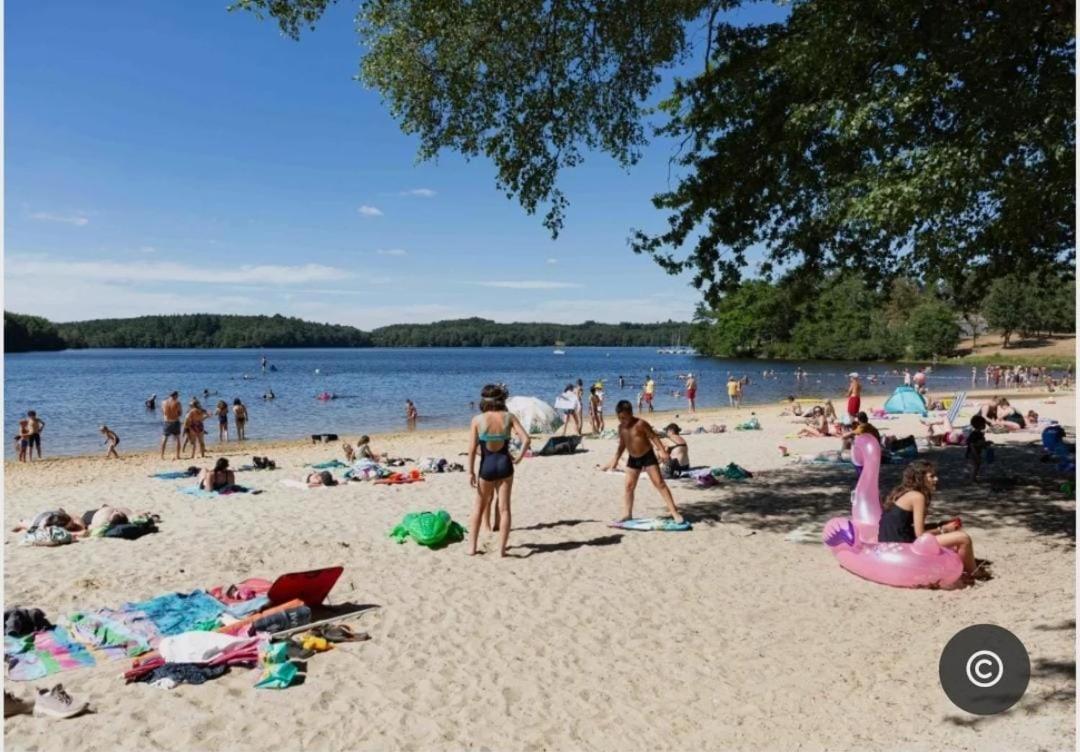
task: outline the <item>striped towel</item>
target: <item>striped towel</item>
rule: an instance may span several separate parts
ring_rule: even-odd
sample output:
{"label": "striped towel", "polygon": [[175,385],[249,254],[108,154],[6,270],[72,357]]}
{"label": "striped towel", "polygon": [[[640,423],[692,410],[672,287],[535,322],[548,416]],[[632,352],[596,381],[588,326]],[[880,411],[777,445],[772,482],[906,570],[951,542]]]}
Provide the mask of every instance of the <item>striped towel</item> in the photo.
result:
{"label": "striped towel", "polygon": [[56,627],[24,637],[5,636],[4,645],[5,660],[8,666],[7,679],[14,681],[26,681],[38,679],[52,674],[82,667],[95,666],[95,659],[84,646],[73,640],[71,634],[62,627]]}
{"label": "striped towel", "polygon": [[960,411],[964,405],[967,395],[967,391],[959,391],[954,397],[951,405],[947,414],[950,424],[955,425]]}

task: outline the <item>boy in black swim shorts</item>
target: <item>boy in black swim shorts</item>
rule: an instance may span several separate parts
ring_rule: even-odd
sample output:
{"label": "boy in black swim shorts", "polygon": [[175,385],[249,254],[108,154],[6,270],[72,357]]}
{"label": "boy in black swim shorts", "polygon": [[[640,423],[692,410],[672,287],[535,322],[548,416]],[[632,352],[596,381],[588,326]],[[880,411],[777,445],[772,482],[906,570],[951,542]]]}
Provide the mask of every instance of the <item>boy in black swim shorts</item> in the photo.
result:
{"label": "boy in black swim shorts", "polygon": [[680,524],[684,521],[660,472],[659,461],[669,461],[668,452],[649,423],[633,415],[631,402],[622,399],[616,406],[616,413],[619,423],[619,442],[615,458],[601,469],[607,471],[616,467],[624,451],[628,451],[624,496],[623,515],[619,521],[632,519],[635,490],[641,473],[645,472],[664,501],[672,518]]}

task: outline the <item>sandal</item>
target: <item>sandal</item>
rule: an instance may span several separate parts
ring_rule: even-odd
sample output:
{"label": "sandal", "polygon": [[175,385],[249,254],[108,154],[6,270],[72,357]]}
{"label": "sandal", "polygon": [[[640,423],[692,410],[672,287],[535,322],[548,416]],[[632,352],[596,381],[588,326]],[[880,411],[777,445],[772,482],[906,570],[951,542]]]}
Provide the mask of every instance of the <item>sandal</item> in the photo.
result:
{"label": "sandal", "polygon": [[331,643],[336,643],[365,641],[370,639],[370,635],[365,632],[354,632],[348,625],[342,624],[333,624],[331,625],[324,625],[313,628],[310,633],[315,636],[324,638]]}

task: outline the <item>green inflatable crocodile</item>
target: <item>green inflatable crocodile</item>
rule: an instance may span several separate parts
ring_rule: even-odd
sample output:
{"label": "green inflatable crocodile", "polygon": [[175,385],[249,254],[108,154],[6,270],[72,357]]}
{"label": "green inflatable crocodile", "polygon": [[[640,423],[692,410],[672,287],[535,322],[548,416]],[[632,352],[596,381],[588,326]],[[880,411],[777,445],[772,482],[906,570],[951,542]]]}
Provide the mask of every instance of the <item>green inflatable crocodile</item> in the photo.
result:
{"label": "green inflatable crocodile", "polygon": [[453,521],[448,513],[443,509],[436,512],[423,512],[406,514],[401,523],[392,530],[389,535],[400,543],[404,543],[409,536],[419,544],[430,547],[436,547],[446,543],[462,541],[466,530],[459,524]]}

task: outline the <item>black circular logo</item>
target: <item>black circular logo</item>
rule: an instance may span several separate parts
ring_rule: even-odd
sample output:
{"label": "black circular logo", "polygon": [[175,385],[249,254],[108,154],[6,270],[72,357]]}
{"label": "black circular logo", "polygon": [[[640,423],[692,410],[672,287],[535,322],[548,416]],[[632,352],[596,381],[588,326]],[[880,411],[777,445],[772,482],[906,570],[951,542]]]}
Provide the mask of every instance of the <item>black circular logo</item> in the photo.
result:
{"label": "black circular logo", "polygon": [[942,652],[939,662],[939,678],[945,693],[954,704],[971,714],[988,715],[1000,713],[1014,705],[1025,693],[1030,677],[1030,659],[1024,646],[1016,636],[1004,628],[989,623],[966,627],[951,638]]}

